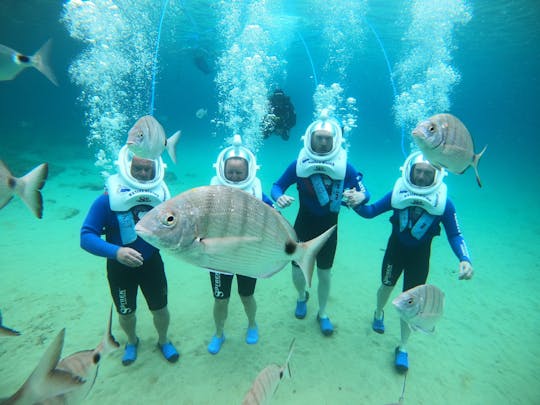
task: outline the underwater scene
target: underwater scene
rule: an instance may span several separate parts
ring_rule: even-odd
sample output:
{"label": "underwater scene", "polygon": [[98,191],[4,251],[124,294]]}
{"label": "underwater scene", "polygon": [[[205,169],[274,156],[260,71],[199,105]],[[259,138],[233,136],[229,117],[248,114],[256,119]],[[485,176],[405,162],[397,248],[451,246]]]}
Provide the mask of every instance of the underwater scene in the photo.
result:
{"label": "underwater scene", "polygon": [[1,0],[0,5],[0,295],[0,403],[179,404],[540,404],[540,235],[538,166],[539,132],[536,122],[540,108],[540,8],[534,0],[91,0]]}

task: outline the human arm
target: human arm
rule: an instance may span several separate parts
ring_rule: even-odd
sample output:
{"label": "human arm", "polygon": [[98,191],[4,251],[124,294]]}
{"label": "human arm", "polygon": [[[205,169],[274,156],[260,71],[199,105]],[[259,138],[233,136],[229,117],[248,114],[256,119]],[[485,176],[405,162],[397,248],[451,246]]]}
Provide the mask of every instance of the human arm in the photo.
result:
{"label": "human arm", "polygon": [[354,207],[354,211],[359,215],[363,217],[368,219],[373,218],[383,213],[392,209],[391,202],[391,197],[393,193],[389,192],[379,200],[372,204],[368,205],[361,204]]}
{"label": "human arm", "polygon": [[442,221],[450,245],[454,253],[460,262],[459,265],[459,279],[469,280],[473,277],[474,271],[471,262],[469,253],[464,239],[461,233],[455,209],[455,207],[452,202],[448,199],[443,216]]}
{"label": "human arm", "polygon": [[351,208],[354,208],[361,204],[366,204],[369,200],[371,196],[367,188],[363,182],[363,177],[362,173],[357,172],[355,168],[352,165],[348,164],[344,183],[343,202],[346,205]]}
{"label": "human arm", "polygon": [[116,259],[117,252],[120,246],[108,242],[100,237],[106,232],[106,228],[110,226],[111,216],[111,212],[109,206],[109,200],[107,195],[102,195],[93,203],[89,211],[81,228],[80,237],[80,246],[85,250],[95,255],[112,259]]}
{"label": "human arm", "polygon": [[287,207],[293,203],[296,199],[283,193],[294,183],[297,181],[296,170],[296,160],[294,162],[290,164],[282,175],[273,185],[271,191],[271,197],[276,203],[279,208],[283,208]]}

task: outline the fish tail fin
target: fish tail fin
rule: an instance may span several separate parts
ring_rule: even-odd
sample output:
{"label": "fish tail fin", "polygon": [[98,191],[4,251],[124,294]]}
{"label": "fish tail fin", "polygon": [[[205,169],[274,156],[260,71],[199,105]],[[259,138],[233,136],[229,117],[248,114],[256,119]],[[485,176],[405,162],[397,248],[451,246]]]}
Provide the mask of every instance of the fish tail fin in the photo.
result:
{"label": "fish tail fin", "polygon": [[38,218],[42,218],[43,210],[43,199],[40,191],[44,185],[48,175],[48,163],[43,163],[35,168],[19,179],[17,179],[16,192],[21,198],[23,201]]}
{"label": "fish tail fin", "polygon": [[54,85],[58,86],[58,82],[50,66],[49,61],[49,57],[52,43],[52,39],[50,39],[44,43],[40,49],[33,55],[31,59],[32,59],[34,66],[39,71],[51,81]]}
{"label": "fish tail fin", "polygon": [[295,343],[295,338],[293,338],[290,344],[289,349],[288,355],[283,367],[283,368],[287,370],[290,379],[292,377],[289,365],[289,362],[292,355]]}
{"label": "fish tail fin", "polygon": [[479,175],[478,170],[478,166],[480,158],[482,157],[485,152],[487,148],[487,144],[480,153],[474,155],[472,165],[474,169],[476,177],[476,180],[479,187],[482,187],[482,184]]}
{"label": "fish tail fin", "polygon": [[176,146],[181,135],[181,131],[177,131],[177,132],[173,134],[170,138],[167,139],[167,146],[166,144],[167,151],[172,160],[175,165],[177,161],[176,152]]}
{"label": "fish tail fin", "polygon": [[47,349],[36,367],[30,376],[21,388],[11,397],[24,402],[32,403],[42,401],[48,398],[68,392],[78,387],[85,382],[82,378],[76,376],[69,372],[56,369],[56,367],[60,358],[63,346],[65,334],[65,327],[59,333]]}
{"label": "fish tail fin", "polygon": [[317,237],[309,241],[298,244],[305,250],[304,254],[300,261],[297,262],[301,269],[303,273],[307,283],[310,288],[313,274],[316,256],[320,250],[331,236],[335,230],[336,225],[333,226]]}
{"label": "fish tail fin", "polygon": [[109,353],[119,348],[120,345],[112,334],[112,325],[113,307],[111,303],[111,305],[108,322],[107,323],[107,327],[104,334],[102,341],[98,347],[98,351],[100,351],[101,356],[105,356]]}

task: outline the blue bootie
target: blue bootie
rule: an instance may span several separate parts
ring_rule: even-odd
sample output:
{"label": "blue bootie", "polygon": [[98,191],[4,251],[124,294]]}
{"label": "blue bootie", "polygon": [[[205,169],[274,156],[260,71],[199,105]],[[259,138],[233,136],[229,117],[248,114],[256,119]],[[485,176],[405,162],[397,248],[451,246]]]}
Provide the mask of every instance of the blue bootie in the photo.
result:
{"label": "blue bootie", "polygon": [[209,353],[213,354],[213,355],[217,354],[220,350],[225,340],[225,336],[223,333],[221,337],[214,335],[211,340],[207,348]]}
{"label": "blue bootie", "polygon": [[179,358],[179,354],[175,347],[173,346],[171,342],[169,342],[162,345],[158,343],[157,345],[165,359],[169,362],[173,363],[177,362]]}
{"label": "blue bootie", "polygon": [[398,346],[395,350],[395,366],[397,371],[402,374],[407,372],[409,367],[408,360],[408,353],[406,352],[401,351]]}
{"label": "blue bootie", "polygon": [[326,336],[330,336],[334,333],[334,328],[329,318],[320,318],[318,314],[317,316],[317,320],[319,323],[320,329],[323,335]]}
{"label": "blue bootie", "polygon": [[384,312],[383,310],[383,315],[381,319],[377,319],[375,315],[377,313],[375,312],[373,317],[372,328],[375,332],[380,334],[384,334],[385,330],[384,321]]}
{"label": "blue bootie", "polygon": [[303,301],[297,301],[295,312],[295,317],[299,319],[304,319],[307,313],[307,302],[309,298],[309,293],[307,290],[305,293],[305,300]]}
{"label": "blue bootie", "polygon": [[135,344],[126,344],[124,354],[122,358],[122,364],[125,366],[131,365],[137,358],[137,350],[139,342],[139,338],[137,338],[137,340]]}
{"label": "blue bootie", "polygon": [[250,328],[248,327],[245,340],[247,344],[255,344],[257,343],[259,339],[258,328],[256,325],[254,328]]}

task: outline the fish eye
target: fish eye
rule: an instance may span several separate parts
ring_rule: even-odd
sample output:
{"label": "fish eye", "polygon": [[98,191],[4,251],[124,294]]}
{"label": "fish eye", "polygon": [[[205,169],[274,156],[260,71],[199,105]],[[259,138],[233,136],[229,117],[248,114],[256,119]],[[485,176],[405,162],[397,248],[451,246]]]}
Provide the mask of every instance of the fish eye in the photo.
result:
{"label": "fish eye", "polygon": [[413,298],[409,298],[407,301],[408,304],[410,305],[414,303],[414,299]]}
{"label": "fish eye", "polygon": [[435,127],[434,125],[430,125],[428,129],[430,132],[434,132],[435,131]]}
{"label": "fish eye", "polygon": [[176,221],[176,217],[175,216],[173,213],[168,213],[162,217],[161,221],[164,226],[168,226],[169,227],[175,225]]}

